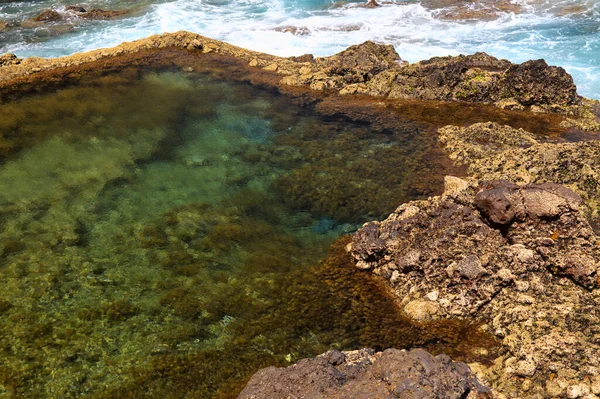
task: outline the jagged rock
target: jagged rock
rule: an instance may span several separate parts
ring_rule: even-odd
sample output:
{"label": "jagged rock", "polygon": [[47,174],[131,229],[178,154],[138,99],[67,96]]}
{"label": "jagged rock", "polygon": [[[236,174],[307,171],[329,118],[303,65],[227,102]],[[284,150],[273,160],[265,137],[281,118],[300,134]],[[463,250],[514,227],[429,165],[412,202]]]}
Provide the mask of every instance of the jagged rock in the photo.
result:
{"label": "jagged rock", "polygon": [[548,111],[562,111],[567,108],[582,103],[571,76],[559,67],[548,66],[543,60],[531,61],[518,65],[513,65],[509,61],[497,59],[484,53],[477,53],[473,55],[452,57],[437,57],[410,65],[400,70],[390,81],[388,96],[394,98],[419,98],[435,100],[493,103],[509,99],[522,106],[539,106]]}
{"label": "jagged rock", "polygon": [[271,367],[257,371],[240,394],[237,399],[277,399],[300,398],[322,399],[369,398],[387,399],[398,398],[411,399],[458,398],[492,398],[491,390],[480,383],[466,364],[453,361],[445,355],[433,356],[420,348],[409,351],[390,349],[376,353],[371,350],[363,349],[358,351],[348,352],[331,351],[312,359],[303,359],[296,364],[286,368]]}
{"label": "jagged rock", "polygon": [[7,54],[0,55],[0,67],[7,65],[16,65],[23,61],[14,54],[10,53],[5,53]]}
{"label": "jagged rock", "polygon": [[83,7],[78,5],[69,5],[71,6],[66,6],[65,9],[67,11],[71,11],[77,13],[85,13],[86,11],[87,10]]}
{"label": "jagged rock", "polygon": [[361,45],[354,46],[334,56],[317,59],[316,65],[308,70],[294,72],[281,81],[286,85],[307,85],[316,90],[337,89],[340,94],[352,94],[356,93],[395,98],[478,102],[519,109],[529,108],[551,112],[576,113],[583,101],[578,95],[571,76],[562,68],[547,65],[543,60],[531,61],[518,65],[481,53],[464,56],[437,57],[409,65],[403,62],[392,47],[366,42]]}
{"label": "jagged rock", "polygon": [[470,174],[476,179],[489,180],[505,179],[520,184],[534,183],[539,184],[553,182],[567,186],[576,192],[583,199],[586,213],[594,218],[598,217],[600,206],[600,141],[590,141],[554,144],[538,142],[532,134],[522,129],[516,129],[490,122],[475,124],[466,128],[448,126],[439,130],[440,140],[450,157],[459,163],[468,165]]}
{"label": "jagged rock", "polygon": [[[545,397],[558,389],[554,384],[544,385],[554,374],[565,381],[563,391],[569,386],[585,385],[585,389],[591,389],[584,370],[600,377],[600,372],[596,367],[600,358],[600,310],[600,298],[597,294],[600,259],[600,238],[593,231],[580,209],[581,198],[570,189],[553,183],[518,185],[504,181],[487,181],[478,183],[471,179],[458,184],[457,178],[447,179],[447,189],[442,196],[403,204],[384,221],[369,223],[355,234],[350,250],[360,268],[371,270],[385,278],[407,316],[422,320],[423,313],[413,309],[435,309],[425,315],[431,318],[463,318],[479,320],[485,323],[482,328],[494,334],[502,342],[503,354],[491,368],[478,366],[478,372],[486,377],[494,389],[510,397],[525,398]],[[513,376],[529,379],[527,384],[517,383]]]}
{"label": "jagged rock", "polygon": [[61,14],[54,10],[45,10],[34,18],[33,17],[33,21],[38,22],[55,22],[61,20],[62,18]]}
{"label": "jagged rock", "polygon": [[130,12],[126,10],[111,10],[95,9],[83,12],[79,15],[81,18],[92,19],[109,19],[120,18],[125,16],[129,14]]}
{"label": "jagged rock", "polygon": [[369,81],[376,75],[395,66],[400,57],[391,45],[381,45],[368,41],[362,44],[353,46],[331,57],[318,58],[314,66],[306,71],[299,71],[300,75],[287,77],[286,84],[297,85],[308,85],[315,90],[332,89],[342,89],[350,85]]}
{"label": "jagged rock", "polygon": [[503,81],[504,87],[501,96],[517,99],[522,105],[527,106],[542,104],[550,104],[567,105],[578,104],[581,100],[576,91],[576,87],[571,76],[562,67],[554,67],[548,66],[544,60],[531,60],[518,65],[513,65],[505,72]]}

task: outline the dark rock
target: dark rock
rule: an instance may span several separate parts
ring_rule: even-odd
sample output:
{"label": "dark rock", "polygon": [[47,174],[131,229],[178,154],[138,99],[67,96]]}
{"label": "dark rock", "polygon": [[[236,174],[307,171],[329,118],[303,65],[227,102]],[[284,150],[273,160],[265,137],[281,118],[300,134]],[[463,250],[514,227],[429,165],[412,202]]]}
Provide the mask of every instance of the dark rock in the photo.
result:
{"label": "dark rock", "polygon": [[550,66],[543,60],[531,60],[518,65],[512,65],[506,72],[502,80],[503,86],[502,96],[516,98],[523,105],[528,106],[540,104],[550,104],[569,105],[578,103],[580,99],[576,92],[576,87],[571,76],[561,67]]}
{"label": "dark rock", "polygon": [[518,65],[491,56],[482,52],[471,55],[436,57],[409,65],[402,61],[392,46],[381,45],[371,42],[366,42],[360,45],[353,46],[333,56],[318,59],[315,68],[286,76],[281,82],[291,85],[308,85],[315,90],[338,89],[341,94],[364,94],[394,98],[411,98],[431,100],[477,102],[495,104],[500,107],[522,110],[528,107],[549,112],[576,113],[576,108],[582,104],[582,99],[577,93],[572,77],[561,68],[547,65],[543,60],[531,61]]}
{"label": "dark rock", "polygon": [[514,219],[516,212],[515,205],[510,198],[519,187],[506,181],[498,181],[488,186],[477,194],[475,198],[475,204],[480,211],[493,223],[503,225],[511,223]]}
{"label": "dark rock", "polygon": [[[373,398],[383,399],[402,398],[428,399],[441,398],[453,399],[464,398],[492,398],[491,390],[481,384],[466,364],[452,361],[445,355],[434,356],[421,349],[408,351],[391,349],[376,353],[364,349],[359,351],[342,353],[333,351],[312,359],[305,359],[290,367],[283,369],[271,367],[258,371],[251,379],[238,398],[243,399],[277,399],[300,398],[322,399]],[[331,357],[337,359],[335,363],[330,362]]]}
{"label": "dark rock", "polygon": [[353,241],[353,248],[355,248],[355,253],[358,254],[358,258],[357,267],[364,269],[368,269],[372,266],[371,262],[378,259],[382,256],[385,249],[385,241],[379,237],[379,228],[377,223],[373,222],[364,225],[361,229],[361,235],[355,235],[355,239]]}
{"label": "dark rock", "polygon": [[392,45],[381,45],[368,41],[362,44],[352,46],[345,50],[333,56],[323,59],[324,67],[328,75],[339,76],[343,77],[343,82],[347,84],[368,81],[375,75],[394,66],[400,57]]}
{"label": "dark rock", "polygon": [[87,12],[85,8],[81,6],[77,5],[69,5],[71,6],[66,6],[65,9],[67,11],[72,11],[78,13],[83,13]]}
{"label": "dark rock", "polygon": [[303,359],[296,364],[287,368],[268,367],[255,373],[245,388],[237,398],[268,399],[298,397],[319,398],[325,390],[333,390],[340,387],[346,382],[344,374],[341,372],[324,357],[319,357],[312,359]]}
{"label": "dark rock", "polygon": [[507,181],[486,182],[482,184],[483,189],[475,196],[475,205],[491,222],[502,225],[506,225],[517,219],[521,220],[530,219],[550,219],[558,217],[566,212],[578,210],[582,200],[577,194],[563,186],[552,183],[545,183],[540,185],[520,187]]}
{"label": "dark rock", "polygon": [[62,18],[61,14],[54,10],[45,10],[34,18],[33,17],[33,21],[38,22],[55,22],[61,20]]}

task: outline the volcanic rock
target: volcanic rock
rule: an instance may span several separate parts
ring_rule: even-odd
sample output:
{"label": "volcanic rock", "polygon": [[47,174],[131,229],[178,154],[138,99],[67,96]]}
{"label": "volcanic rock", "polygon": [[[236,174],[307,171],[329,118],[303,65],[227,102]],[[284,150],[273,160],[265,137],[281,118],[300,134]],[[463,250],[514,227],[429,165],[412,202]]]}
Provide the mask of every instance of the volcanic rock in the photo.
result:
{"label": "volcanic rock", "polygon": [[[476,364],[476,369],[491,385],[494,390],[510,397],[523,398],[545,397],[556,391],[566,392],[568,387],[583,384],[588,391],[592,388],[586,373],[600,377],[600,372],[596,367],[600,358],[600,331],[596,327],[600,321],[600,298],[598,294],[598,269],[600,265],[600,238],[594,232],[580,208],[582,199],[570,189],[553,183],[518,185],[505,181],[467,181],[457,184],[457,178],[450,178],[443,196],[403,204],[384,221],[368,223],[355,234],[350,251],[360,268],[370,270],[388,280],[390,288],[409,317],[415,317],[409,310],[413,304],[430,302],[436,311],[428,315],[433,318],[457,318],[483,321],[483,330],[493,333],[502,343],[502,355],[490,369]],[[546,392],[546,382],[558,376],[563,388],[551,385]],[[521,384],[514,376],[527,379],[529,383]]]}
{"label": "volcanic rock", "polygon": [[369,398],[387,399],[400,398],[408,399],[463,398],[492,398],[491,390],[481,384],[465,363],[454,362],[446,355],[434,356],[421,349],[415,349],[410,351],[390,349],[378,353],[367,349],[349,352],[330,351],[315,358],[301,360],[296,364],[286,368],[270,367],[257,371],[240,394],[237,399],[273,399],[306,398],[316,399]]}

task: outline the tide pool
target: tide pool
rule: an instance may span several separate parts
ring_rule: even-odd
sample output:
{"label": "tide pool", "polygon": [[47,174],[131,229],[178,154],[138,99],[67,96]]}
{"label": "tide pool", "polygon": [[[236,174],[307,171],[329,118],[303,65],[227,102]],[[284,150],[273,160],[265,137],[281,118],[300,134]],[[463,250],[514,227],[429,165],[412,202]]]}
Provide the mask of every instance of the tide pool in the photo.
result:
{"label": "tide pool", "polygon": [[[0,107],[0,279],[3,293],[0,302],[0,396],[9,398],[36,397],[85,398],[166,397],[234,398],[252,373],[266,365],[284,365],[334,348],[343,349],[423,346],[469,360],[472,348],[493,348],[495,343],[472,326],[455,322],[414,325],[402,318],[392,296],[380,287],[377,279],[357,271],[345,249],[351,233],[365,221],[383,218],[402,202],[439,193],[445,173],[460,173],[438,147],[434,125],[411,120],[392,108],[387,109],[393,128],[320,112],[276,91],[212,77],[207,71],[183,72],[181,68],[129,67],[111,74],[99,70],[36,93],[16,95]],[[168,54],[179,61],[193,54],[182,51]]]}

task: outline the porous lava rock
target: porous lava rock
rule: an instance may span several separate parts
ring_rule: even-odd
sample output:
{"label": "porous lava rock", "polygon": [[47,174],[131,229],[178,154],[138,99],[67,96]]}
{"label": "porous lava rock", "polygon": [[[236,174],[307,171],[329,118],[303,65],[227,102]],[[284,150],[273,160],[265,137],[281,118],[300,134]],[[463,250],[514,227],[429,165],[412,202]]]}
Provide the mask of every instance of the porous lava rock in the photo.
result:
{"label": "porous lava rock", "polygon": [[482,329],[495,335],[502,344],[501,354],[492,367],[474,366],[501,397],[521,398],[562,397],[569,391],[580,389],[596,398],[592,391],[600,387],[600,371],[597,367],[600,357],[600,297],[598,293],[598,269],[600,265],[600,241],[580,209],[582,199],[570,189],[553,183],[517,185],[504,180],[479,182],[447,176],[444,195],[403,204],[384,221],[368,223],[356,233],[349,249],[360,269],[369,270],[385,278],[407,316],[420,321],[443,318],[475,319],[483,322]]}
{"label": "porous lava rock", "polygon": [[[391,48],[370,42],[355,46],[335,56],[318,59],[315,65],[305,67],[300,71],[284,78],[283,83],[291,85],[307,85],[316,90],[333,89],[338,90],[340,94],[363,94],[393,98],[478,102],[494,104],[502,108],[521,109],[529,108],[538,111],[574,113],[573,107],[581,106],[581,98],[576,92],[576,87],[571,76],[562,67],[548,66],[544,60],[529,61],[518,65],[481,53],[464,56],[433,57],[432,59],[411,64],[402,61],[396,52]],[[355,73],[342,65],[352,66]],[[332,67],[337,61],[342,67]]]}
{"label": "porous lava rock", "polygon": [[237,399],[278,399],[299,398],[322,399],[370,398],[387,399],[399,398],[408,399],[463,398],[476,399],[492,398],[491,390],[480,383],[467,365],[460,362],[455,362],[445,355],[434,356],[421,349],[407,350],[388,349],[382,352],[366,349],[349,352],[330,351],[315,358],[301,360],[296,364],[286,368],[270,367],[257,371],[240,394]]}
{"label": "porous lava rock", "polygon": [[470,174],[476,180],[495,180],[504,179],[519,184],[537,184],[554,182],[572,188],[584,201],[584,209],[586,214],[595,219],[599,217],[600,203],[600,142],[596,140],[582,141],[570,143],[542,143],[532,134],[522,129],[516,129],[490,122],[474,124],[468,127],[447,126],[439,130],[439,139],[450,158],[461,164],[468,165]]}

